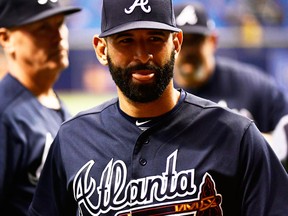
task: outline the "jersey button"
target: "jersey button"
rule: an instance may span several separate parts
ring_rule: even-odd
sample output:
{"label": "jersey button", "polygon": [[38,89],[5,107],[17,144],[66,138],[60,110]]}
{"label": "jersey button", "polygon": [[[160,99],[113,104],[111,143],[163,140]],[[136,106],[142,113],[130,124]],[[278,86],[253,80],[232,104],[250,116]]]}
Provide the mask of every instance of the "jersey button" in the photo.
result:
{"label": "jersey button", "polygon": [[147,164],[147,160],[143,158],[141,158],[140,157],[139,162],[142,166],[145,166]]}
{"label": "jersey button", "polygon": [[144,141],[145,146],[146,145],[149,144],[150,140],[148,139]]}

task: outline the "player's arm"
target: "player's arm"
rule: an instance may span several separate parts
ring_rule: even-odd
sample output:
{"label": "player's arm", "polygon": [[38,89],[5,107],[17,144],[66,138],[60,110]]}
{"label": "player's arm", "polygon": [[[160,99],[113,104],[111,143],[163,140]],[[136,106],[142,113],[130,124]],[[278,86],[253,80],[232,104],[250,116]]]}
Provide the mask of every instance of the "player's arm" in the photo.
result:
{"label": "player's arm", "polygon": [[287,137],[287,132],[285,132],[285,127],[288,123],[288,99],[281,90],[279,90],[274,80],[271,77],[270,81],[263,90],[265,93],[262,94],[262,97],[264,97],[263,101],[266,101],[267,104],[266,109],[269,126],[270,133],[262,133],[276,154],[280,161],[284,161],[288,159],[288,154],[287,147],[288,149]]}
{"label": "player's arm", "polygon": [[243,188],[242,201],[244,211],[242,215],[245,216],[251,216],[258,215],[256,216],[273,215],[276,211],[278,216],[285,216],[288,211],[287,199],[286,199],[288,192],[288,175],[278,159],[276,155],[269,145],[253,123],[247,130],[242,140],[241,157],[240,155],[241,160],[240,165],[241,169],[240,176],[243,176],[241,186]]}
{"label": "player's arm", "polygon": [[273,132],[269,133],[263,133],[263,135],[274,151],[279,159],[282,161],[282,160],[287,159],[288,150],[287,135],[285,128],[288,124],[288,115],[282,117]]}

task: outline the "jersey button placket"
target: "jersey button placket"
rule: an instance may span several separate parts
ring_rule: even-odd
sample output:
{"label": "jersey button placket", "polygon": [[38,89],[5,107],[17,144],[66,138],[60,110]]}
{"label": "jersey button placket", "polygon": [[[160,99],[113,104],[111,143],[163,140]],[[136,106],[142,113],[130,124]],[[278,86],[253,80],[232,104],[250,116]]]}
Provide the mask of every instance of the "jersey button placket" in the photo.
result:
{"label": "jersey button placket", "polygon": [[[141,134],[138,138],[135,145],[133,153],[132,162],[133,171],[132,172],[132,178],[136,178],[135,179],[144,177],[142,176],[144,169],[148,166],[148,162],[149,156],[145,155],[148,153],[144,150],[146,145],[151,144],[151,139],[150,141],[148,130],[147,130]],[[148,160],[147,158],[148,156]]]}
{"label": "jersey button placket", "polygon": [[[145,166],[147,164],[147,160],[145,158],[141,158],[140,157],[139,162],[141,166]],[[147,138],[145,139],[144,139],[142,143],[144,144],[142,145],[148,145],[150,141],[150,140],[151,139]]]}

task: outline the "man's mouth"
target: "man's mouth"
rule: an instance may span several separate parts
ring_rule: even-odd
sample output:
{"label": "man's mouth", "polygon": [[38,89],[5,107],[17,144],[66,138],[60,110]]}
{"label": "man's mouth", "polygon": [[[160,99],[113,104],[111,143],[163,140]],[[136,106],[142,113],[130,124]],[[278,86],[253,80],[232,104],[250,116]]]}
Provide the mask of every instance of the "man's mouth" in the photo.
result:
{"label": "man's mouth", "polygon": [[132,72],[132,77],[136,80],[140,82],[146,82],[152,80],[155,75],[154,71],[150,70],[136,70]]}
{"label": "man's mouth", "polygon": [[193,66],[189,64],[185,64],[180,67],[182,68],[179,68],[179,75],[185,79],[191,80],[189,79],[199,80],[203,79],[204,75],[205,77],[204,69],[203,67],[199,65],[200,66]]}
{"label": "man's mouth", "polygon": [[194,71],[194,67],[188,64],[184,64],[179,68],[179,72],[182,77],[187,78],[193,76]]}

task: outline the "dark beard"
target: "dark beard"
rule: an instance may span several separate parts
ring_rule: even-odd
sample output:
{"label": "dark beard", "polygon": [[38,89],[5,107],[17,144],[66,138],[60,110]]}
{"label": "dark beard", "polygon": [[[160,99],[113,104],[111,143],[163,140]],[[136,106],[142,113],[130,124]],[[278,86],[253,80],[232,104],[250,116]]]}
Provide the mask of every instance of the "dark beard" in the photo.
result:
{"label": "dark beard", "polygon": [[[162,67],[158,67],[153,65],[145,64],[138,65],[133,67],[123,69],[119,67],[117,67],[112,63],[111,59],[108,54],[108,64],[111,75],[115,83],[123,93],[126,97],[135,102],[145,103],[153,101],[157,99],[161,96],[173,77],[173,72],[175,59],[174,50],[171,54],[170,60]],[[132,82],[132,71],[136,70],[151,70],[155,71],[155,80],[153,83],[145,84],[138,84]]]}

